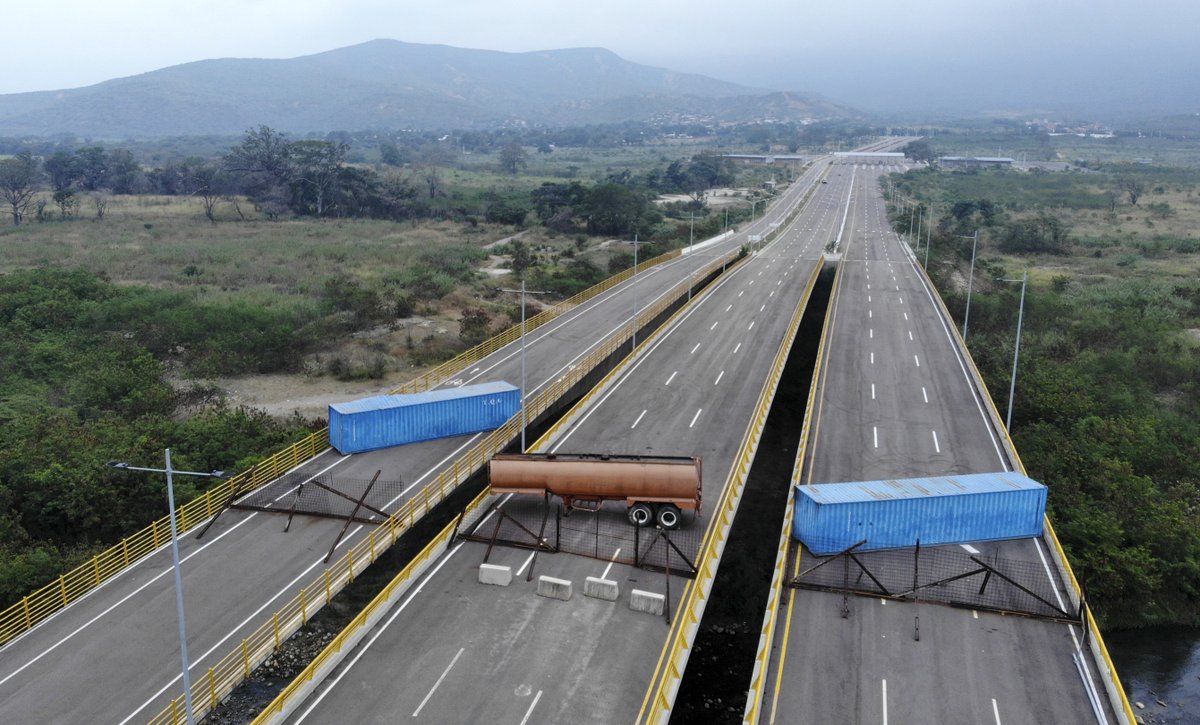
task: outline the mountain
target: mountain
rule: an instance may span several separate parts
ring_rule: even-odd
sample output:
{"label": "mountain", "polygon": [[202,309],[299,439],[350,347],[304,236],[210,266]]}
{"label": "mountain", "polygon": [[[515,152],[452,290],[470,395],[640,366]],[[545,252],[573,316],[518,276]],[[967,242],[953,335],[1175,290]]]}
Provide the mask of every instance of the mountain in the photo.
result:
{"label": "mountain", "polygon": [[641,120],[678,114],[734,121],[762,119],[797,120],[858,115],[852,109],[818,98],[755,89],[699,75],[679,73],[629,62],[602,48],[586,48],[514,53],[379,40],[293,59],[223,59],[198,61],[76,89],[0,95],[0,136],[69,134],[100,139],[194,135],[236,135],[261,124],[292,133],[371,129],[440,129],[482,127],[516,123],[560,125]]}

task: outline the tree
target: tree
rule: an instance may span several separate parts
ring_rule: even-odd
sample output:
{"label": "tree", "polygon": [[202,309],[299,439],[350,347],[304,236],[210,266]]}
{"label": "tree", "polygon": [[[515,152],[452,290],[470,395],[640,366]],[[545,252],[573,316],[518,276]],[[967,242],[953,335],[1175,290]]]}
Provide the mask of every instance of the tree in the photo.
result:
{"label": "tree", "polygon": [[464,309],[460,325],[460,339],[469,344],[475,344],[487,339],[491,322],[491,318],[485,309],[477,307]]}
{"label": "tree", "polygon": [[299,186],[301,192],[292,209],[299,211],[311,207],[317,217],[325,216],[348,147],[345,143],[314,140],[306,140],[292,143],[290,155],[295,169],[294,180]]}
{"label": "tree", "polygon": [[927,139],[922,138],[905,145],[901,150],[906,156],[916,162],[924,161],[930,164],[937,159],[937,155],[933,148]]}
{"label": "tree", "polygon": [[533,257],[532,252],[528,244],[520,240],[515,240],[510,244],[511,254],[511,260],[510,265],[512,269],[518,276],[522,276],[525,270],[529,268],[533,262]]}
{"label": "tree", "polygon": [[14,226],[19,225],[38,186],[38,162],[27,152],[12,158],[0,160],[0,195],[10,207]]}
{"label": "tree", "polygon": [[248,130],[240,144],[231,148],[224,161],[224,167],[241,179],[244,191],[258,204],[269,205],[268,216],[275,216],[276,208],[286,197],[286,188],[292,177],[292,145],[283,134],[264,125],[256,129]]}
{"label": "tree", "polygon": [[517,142],[513,141],[505,145],[501,150],[499,154],[499,163],[501,170],[508,174],[513,175],[526,166],[527,162],[527,155],[525,149]]}
{"label": "tree", "polygon": [[222,182],[221,169],[218,165],[198,160],[192,159],[187,164],[184,182],[184,186],[188,194],[199,197],[204,207],[206,219],[215,224],[215,206],[222,192]]}
{"label": "tree", "polygon": [[1119,188],[1128,195],[1131,205],[1136,206],[1139,198],[1145,191],[1145,185],[1143,181],[1135,177],[1127,176],[1123,176],[1118,181]]}

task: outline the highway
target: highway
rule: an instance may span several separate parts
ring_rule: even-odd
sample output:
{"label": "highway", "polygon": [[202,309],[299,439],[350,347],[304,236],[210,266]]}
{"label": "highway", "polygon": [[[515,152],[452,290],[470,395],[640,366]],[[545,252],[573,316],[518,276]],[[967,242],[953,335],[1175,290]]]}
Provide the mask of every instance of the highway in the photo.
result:
{"label": "highway", "polygon": [[[164,547],[0,649],[0,722],[146,722],[181,693],[175,601],[168,552]],[[295,597],[299,588],[321,573],[325,556],[344,522],[300,515],[285,534],[285,516],[229,509],[200,541],[189,535],[180,540],[193,679],[269,618],[281,604]],[[764,215],[729,238],[650,269],[530,333],[527,343],[528,397],[567,374],[589,351],[615,336],[628,334],[634,287],[640,309],[648,306],[713,259],[746,243],[748,234],[764,234],[792,210],[823,169],[813,167],[792,184]],[[400,496],[379,503],[389,513],[413,496],[479,438],[467,436],[348,456],[328,450],[297,469],[278,493],[286,498],[296,482],[320,475],[337,481],[364,481],[381,470],[381,480],[403,483],[394,487]],[[514,342],[468,369],[445,386],[503,380],[519,385],[519,343]],[[338,548],[343,551],[366,537],[371,525],[354,524]]]}
{"label": "highway", "polygon": [[[689,585],[685,556],[672,556],[671,572],[633,567],[627,548],[632,531],[619,504],[609,504],[600,514],[572,513],[562,525],[571,529],[554,537],[564,551],[534,555],[529,549],[499,546],[491,552],[489,563],[509,566],[515,576],[509,587],[482,585],[477,579],[498,514],[493,511],[476,530],[485,541],[460,540],[430,568],[429,573],[391,608],[338,667],[293,709],[289,722],[321,723],[350,719],[358,723],[412,722],[617,723],[643,720],[648,687],[654,684],[660,655],[673,630],[663,617],[630,609],[631,589],[664,595],[670,613]],[[850,184],[849,174],[820,186],[808,206],[774,243],[733,271],[651,339],[536,449],[551,452],[626,453],[701,456],[704,463],[704,511],[698,516],[684,513],[684,526],[672,537],[685,555],[695,551],[747,441],[764,386],[821,259],[826,244],[837,237]],[[543,575],[571,581],[575,590],[568,602],[537,595],[537,578]],[[590,576],[617,582],[621,594],[615,602],[582,596],[583,581]],[[537,509],[541,501],[507,497],[494,502],[516,516]]]}
{"label": "highway", "polygon": [[[1093,699],[1106,722],[1117,722],[1079,625],[936,604],[799,589],[786,589],[769,661],[760,723],[1095,723]],[[1000,428],[990,416],[948,322],[903,242],[889,228],[877,177],[887,169],[839,162],[829,176],[851,175],[855,181],[838,282],[833,293],[810,430],[801,470],[803,484],[902,478],[1014,470]],[[929,554],[965,557],[966,553],[1022,569],[1041,582],[1062,609],[1072,611],[1065,587],[1052,563],[1047,543],[1039,538],[942,548]],[[793,578],[816,561],[794,543],[786,572]]]}

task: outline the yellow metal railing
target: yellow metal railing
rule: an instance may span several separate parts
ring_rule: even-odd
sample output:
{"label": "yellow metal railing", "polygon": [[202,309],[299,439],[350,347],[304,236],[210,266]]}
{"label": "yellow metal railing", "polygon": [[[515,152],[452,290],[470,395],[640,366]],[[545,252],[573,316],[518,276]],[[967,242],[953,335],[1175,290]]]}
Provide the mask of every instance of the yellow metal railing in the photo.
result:
{"label": "yellow metal railing", "polygon": [[[801,481],[811,425],[825,358],[828,335],[833,315],[827,314],[824,320],[810,384],[807,407],[802,425],[800,440],[792,471],[779,542],[779,547],[772,575],[765,614],[751,679],[743,721],[744,725],[756,725],[761,718],[766,691],[769,666],[786,573],[787,555],[790,546],[795,488]],[[830,292],[831,308],[840,284],[843,266],[838,265]],[[777,673],[782,676],[782,660]]]}
{"label": "yellow metal railing", "polygon": [[669,717],[720,560],[757,448],[758,443],[789,353],[805,309],[821,268],[819,262],[814,268],[802,297],[794,312],[787,331],[776,354],[770,373],[761,390],[755,413],[746,433],[701,546],[697,564],[697,577],[688,583],[677,607],[668,639],[661,653],[636,721],[640,723],[665,723]]}
{"label": "yellow metal railing", "polygon": [[[1104,679],[1110,702],[1118,713],[1124,716],[1130,724],[1137,722],[1132,708],[1088,604],[1082,598],[1082,590],[1048,516],[1045,519],[1045,534],[1052,544],[1057,567],[1069,584],[1068,593],[1073,605],[1084,607],[1090,633],[1097,652],[1107,668]],[[914,263],[948,325],[956,343],[970,367],[977,389],[982,391],[995,428],[1001,432],[1015,467],[1023,476],[1028,474],[1007,429],[1003,424],[998,410],[961,334],[952,323],[953,319],[940,294],[925,271]]]}
{"label": "yellow metal railing", "polygon": [[[199,718],[212,709],[297,630],[306,623],[309,616],[323,606],[360,572],[385,552],[399,536],[483,466],[490,457],[519,436],[521,420],[518,414],[501,427],[491,432],[414,497],[307,586],[252,634],[203,675],[193,681],[193,716]],[[592,351],[564,376],[556,380],[527,403],[527,418],[532,421],[629,340],[635,323],[631,322]],[[655,303],[639,311],[636,322],[639,326],[655,318],[686,294],[688,281],[683,281]],[[152,725],[186,722],[184,698],[182,693],[150,721]],[[299,686],[295,682],[260,716],[260,720],[278,712]],[[341,633],[347,637],[369,619],[370,609],[385,600],[378,598]],[[389,593],[419,573],[410,563],[387,588]],[[735,252],[710,263],[701,274],[707,274],[734,258]],[[319,665],[315,662],[298,679],[310,677]],[[432,544],[417,557],[428,557]],[[434,543],[449,535],[444,529]],[[340,638],[338,648],[347,640]]]}
{"label": "yellow metal railing", "polygon": [[[144,529],[123,539],[119,543],[26,596],[0,613],[0,646],[35,626],[168,542],[170,529],[169,517],[163,517]],[[177,509],[177,525],[181,534],[205,522],[229,501],[271,481],[326,449],[328,432],[325,428],[278,452],[255,466],[228,479]],[[395,389],[395,393],[420,392],[431,388],[450,378],[469,365],[487,356],[519,338],[521,325],[516,325]],[[633,270],[629,268],[527,319],[526,332],[535,329],[616,286],[633,275]],[[680,256],[680,250],[673,250],[638,264],[639,272]]]}
{"label": "yellow metal railing", "polygon": [[[93,557],[88,561],[21,599],[0,613],[0,644],[8,642],[88,593],[129,566],[170,541],[170,517],[163,517],[140,531],[121,540],[119,544]],[[325,430],[313,434],[275,454],[251,468],[223,481],[215,487],[177,509],[177,524],[181,534],[198,526],[223,507],[230,497],[274,479],[325,449]]]}

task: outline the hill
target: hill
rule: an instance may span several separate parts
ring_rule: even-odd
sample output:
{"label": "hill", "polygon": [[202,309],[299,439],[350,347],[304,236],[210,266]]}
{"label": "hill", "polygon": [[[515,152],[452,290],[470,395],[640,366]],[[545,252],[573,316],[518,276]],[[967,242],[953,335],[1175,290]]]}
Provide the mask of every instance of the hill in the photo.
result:
{"label": "hill", "polygon": [[699,75],[679,73],[630,62],[603,48],[585,48],[515,53],[379,40],[293,59],[215,59],[184,64],[76,89],[0,95],[0,136],[68,134],[103,139],[189,135],[235,135],[262,124],[293,133],[370,129],[447,129],[519,124],[560,125],[646,120],[674,115],[736,121],[772,118],[793,121],[856,115],[851,109],[824,100],[745,87]]}

